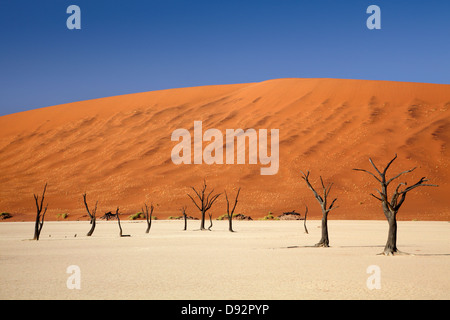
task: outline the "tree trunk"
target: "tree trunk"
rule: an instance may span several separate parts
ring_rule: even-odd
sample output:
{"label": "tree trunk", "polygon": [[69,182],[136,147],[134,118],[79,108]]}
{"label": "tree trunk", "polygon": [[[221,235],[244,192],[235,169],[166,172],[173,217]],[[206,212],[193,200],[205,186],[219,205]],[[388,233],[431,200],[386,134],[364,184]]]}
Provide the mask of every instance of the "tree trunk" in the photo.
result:
{"label": "tree trunk", "polygon": [[96,219],[94,218],[92,219],[91,220],[91,226],[92,224],[91,228],[87,234],[87,236],[91,236],[93,234],[96,224]]}
{"label": "tree trunk", "polygon": [[40,235],[44,222],[44,218],[45,212],[44,215],[38,215],[36,220],[35,227],[35,232],[33,240],[39,240]]}
{"label": "tree trunk", "polygon": [[122,231],[122,227],[121,227],[119,215],[118,210],[116,212],[116,216],[118,221],[119,231],[120,229],[119,236],[122,237],[128,237],[131,235],[124,235]]}
{"label": "tree trunk", "polygon": [[152,219],[151,215],[150,217],[147,217],[147,226],[146,233],[148,234],[151,228]]}
{"label": "tree trunk", "polygon": [[39,215],[37,215],[35,223],[35,230],[33,240],[39,240],[39,234],[40,236],[39,228],[40,220],[38,219],[40,219]]}
{"label": "tree trunk", "polygon": [[206,230],[205,225],[205,213],[207,212],[203,211],[202,212],[201,219],[201,223],[200,230]]}
{"label": "tree trunk", "polygon": [[306,217],[305,215],[304,221],[304,225],[305,233],[308,234],[309,234],[308,230],[306,226]]}
{"label": "tree trunk", "polygon": [[123,235],[121,226],[120,221],[119,215],[117,213],[117,217],[119,229],[119,236],[122,237],[122,235]]}
{"label": "tree trunk", "polygon": [[228,217],[229,221],[229,230],[230,232],[234,232],[232,228],[232,216],[231,215]]}
{"label": "tree trunk", "polygon": [[316,245],[316,246],[321,247],[329,247],[329,242],[327,224],[327,213],[323,213],[322,221],[321,225],[322,235],[320,240]]}
{"label": "tree trunk", "polygon": [[396,214],[391,214],[388,219],[389,228],[388,233],[388,238],[383,253],[386,255],[394,255],[394,253],[398,252],[398,250],[396,246],[397,240],[397,227]]}
{"label": "tree trunk", "polygon": [[212,218],[212,214],[209,214],[210,220],[210,227],[209,225],[208,229],[210,232],[213,225]]}

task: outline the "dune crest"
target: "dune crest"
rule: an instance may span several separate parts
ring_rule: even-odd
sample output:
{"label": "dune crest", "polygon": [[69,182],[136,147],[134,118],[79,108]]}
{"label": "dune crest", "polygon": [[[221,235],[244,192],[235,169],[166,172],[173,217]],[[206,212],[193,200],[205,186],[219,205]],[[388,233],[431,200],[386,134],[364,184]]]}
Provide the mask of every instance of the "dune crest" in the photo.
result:
{"label": "dune crest", "polygon": [[[334,181],[333,192],[339,206],[328,219],[384,219],[379,202],[368,195],[379,186],[369,176],[350,170],[354,168],[371,169],[368,157],[383,167],[397,152],[398,158],[390,170],[392,175],[413,167],[418,168],[402,180],[414,184],[424,175],[439,188],[421,188],[411,192],[399,214],[399,220],[450,220],[450,153],[447,146],[450,141],[450,85],[337,79],[277,79],[257,83],[181,88],[125,95],[59,105],[0,117],[0,211],[12,213],[14,220],[33,220],[35,211],[33,196],[48,182],[47,199],[49,206],[46,219],[55,221],[57,214],[69,212],[69,219],[86,219],[81,195],[86,191],[91,201],[99,200],[99,214],[120,206],[121,212],[131,214],[139,211],[144,201],[153,202],[158,219],[179,214],[179,208],[188,204],[187,215],[200,216],[186,194],[193,191],[188,187],[201,185],[204,178],[218,192],[242,189],[237,212],[256,218],[264,216],[270,211],[276,216],[286,211],[302,211],[306,203],[309,207],[309,217],[320,218],[320,209],[300,176],[300,170],[311,170],[311,183],[317,183],[320,175],[327,181]],[[260,165],[232,165],[228,164],[176,165],[171,161],[171,151],[176,142],[171,141],[171,133],[180,127],[193,131],[194,121],[202,121],[204,130],[215,127],[223,132],[227,129],[279,129],[279,172],[272,176],[260,176]],[[225,214],[225,199],[219,198],[212,210],[215,217]]]}

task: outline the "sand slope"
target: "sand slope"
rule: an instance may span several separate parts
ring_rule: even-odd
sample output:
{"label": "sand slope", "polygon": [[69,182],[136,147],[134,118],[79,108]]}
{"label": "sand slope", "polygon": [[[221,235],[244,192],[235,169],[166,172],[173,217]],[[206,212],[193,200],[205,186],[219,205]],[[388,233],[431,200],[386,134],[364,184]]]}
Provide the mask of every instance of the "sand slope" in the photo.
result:
{"label": "sand slope", "polygon": [[[0,117],[0,211],[13,213],[15,220],[31,220],[34,214],[33,193],[41,192],[44,183],[48,182],[48,220],[55,220],[58,213],[69,212],[69,219],[77,219],[85,215],[81,194],[86,191],[91,202],[99,200],[99,215],[120,205],[122,213],[136,213],[144,201],[157,203],[155,215],[161,218],[178,214],[181,205],[188,205],[188,215],[199,215],[186,195],[191,185],[199,186],[204,178],[220,193],[226,188],[232,195],[238,186],[243,187],[237,212],[259,218],[270,211],[277,215],[289,210],[303,211],[304,204],[309,204],[311,217],[320,217],[320,209],[299,175],[300,170],[311,170],[311,182],[317,183],[320,174],[326,182],[334,182],[332,195],[338,196],[339,208],[330,214],[330,219],[383,219],[379,203],[368,194],[378,187],[373,178],[363,173],[355,172],[351,168],[370,169],[369,156],[382,167],[397,153],[399,157],[392,167],[391,175],[416,166],[416,170],[402,180],[412,184],[425,175],[440,188],[420,188],[409,193],[398,219],[450,220],[450,154],[447,145],[450,141],[450,85],[331,79],[279,79],[256,83],[174,89],[126,95],[60,105]],[[194,120],[203,120],[203,129],[216,128],[223,132],[227,129],[280,129],[280,169],[276,176],[260,176],[261,165],[174,165],[171,160],[171,151],[176,143],[171,141],[171,133],[178,128],[193,130]],[[216,204],[213,214],[217,216],[226,212],[223,196]]]}

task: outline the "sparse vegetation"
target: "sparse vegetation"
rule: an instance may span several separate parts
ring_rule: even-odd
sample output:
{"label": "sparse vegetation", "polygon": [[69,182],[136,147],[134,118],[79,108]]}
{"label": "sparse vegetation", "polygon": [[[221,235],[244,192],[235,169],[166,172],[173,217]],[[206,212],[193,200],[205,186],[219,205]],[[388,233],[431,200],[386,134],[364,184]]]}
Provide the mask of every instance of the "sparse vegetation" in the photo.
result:
{"label": "sparse vegetation", "polygon": [[6,212],[2,212],[0,215],[0,220],[5,220],[11,218],[12,216],[11,214]]}
{"label": "sparse vegetation", "polygon": [[134,220],[146,218],[145,217],[143,212],[138,212],[132,215],[130,215],[128,219],[130,220]]}
{"label": "sparse vegetation", "polygon": [[[254,220],[249,216],[247,216],[241,213],[236,213],[232,215],[232,219],[237,220]],[[215,220],[220,220],[229,219],[228,214],[224,214],[220,216]],[[261,220],[263,219],[262,217]]]}
{"label": "sparse vegetation", "polygon": [[273,216],[272,212],[269,212],[267,215],[259,219],[262,220],[279,220],[279,218]]}
{"label": "sparse vegetation", "polygon": [[[418,187],[427,186],[437,187],[437,185],[425,183],[429,181],[425,176],[413,185],[408,186],[406,182],[398,184],[388,199],[387,191],[389,184],[403,175],[412,172],[415,168],[401,172],[390,179],[386,179],[386,172],[397,157],[396,156],[380,171],[369,157],[369,161],[376,172],[371,172],[364,169],[352,169],[370,174],[381,184],[381,189],[375,194],[369,194],[381,202],[382,208],[389,225],[388,239],[383,254],[388,255],[400,254],[396,246],[397,238],[397,214],[405,199],[408,192]],[[321,229],[321,240],[314,246],[321,247],[329,247],[327,223],[328,212],[337,208],[335,204],[337,197],[328,202],[333,183],[326,185],[320,175],[320,185],[313,187],[309,179],[311,173],[307,170],[306,174],[302,172],[302,178],[321,206],[323,216],[321,226],[316,227]],[[214,189],[207,191],[206,179],[198,190],[193,187],[190,188],[195,192],[195,196],[187,195],[202,215],[201,230],[205,230],[205,217],[207,212],[210,222],[209,231],[213,225],[211,207],[221,194],[215,194]],[[254,220],[242,213],[234,214],[241,188],[239,188],[235,196],[234,203],[230,203],[226,190],[224,192],[227,213],[220,215],[216,220],[229,219],[229,231],[234,232],[232,228],[232,220]],[[39,239],[48,205],[43,207],[47,184],[46,182],[41,196],[34,194],[37,213],[36,217],[34,241]],[[304,228],[307,235],[306,221],[308,209],[306,205],[304,216],[294,211],[286,212],[277,217],[270,210],[266,216],[259,218],[259,220],[303,220]],[[152,220],[158,219],[153,213],[155,206],[145,204],[140,211],[128,216],[128,220],[147,219],[147,234],[150,230]],[[89,210],[85,192],[83,198],[86,210],[90,218],[91,229],[86,236],[92,235],[96,222],[97,200],[93,210]],[[131,235],[123,235],[120,220],[119,206],[114,214],[108,211],[101,219],[117,219],[120,237],[127,237]],[[182,215],[168,217],[168,220],[185,220],[184,230],[187,230],[187,219],[197,219],[186,214],[186,206],[182,206],[181,211]],[[69,217],[69,212],[56,214],[56,218],[64,220]],[[12,215],[3,211],[0,215],[0,220],[10,219]],[[359,201],[361,206],[365,201]],[[411,221],[420,221],[415,218]]]}
{"label": "sparse vegetation", "polygon": [[64,220],[68,218],[69,214],[70,213],[59,213],[61,214],[57,214],[57,219],[64,219]]}
{"label": "sparse vegetation", "polygon": [[[220,216],[215,219],[221,221],[223,221],[221,220],[228,219],[228,215],[226,214],[224,214]],[[233,217],[235,216],[234,214]]]}

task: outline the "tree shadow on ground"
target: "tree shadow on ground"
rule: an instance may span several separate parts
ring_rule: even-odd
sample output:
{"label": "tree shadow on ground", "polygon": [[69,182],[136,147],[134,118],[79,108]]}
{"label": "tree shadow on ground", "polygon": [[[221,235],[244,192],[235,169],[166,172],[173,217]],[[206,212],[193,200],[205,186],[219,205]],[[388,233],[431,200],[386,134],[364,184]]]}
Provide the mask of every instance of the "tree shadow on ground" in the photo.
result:
{"label": "tree shadow on ground", "polygon": [[[401,251],[399,251],[400,256],[401,255],[422,256],[450,256],[450,253],[409,253]],[[362,245],[358,246],[354,245],[356,246],[338,246],[332,247],[334,246],[327,247],[330,248],[384,248],[384,245]],[[318,246],[314,245],[306,245],[304,246],[294,246],[280,247],[280,249],[286,249],[305,248],[318,248]]]}

